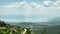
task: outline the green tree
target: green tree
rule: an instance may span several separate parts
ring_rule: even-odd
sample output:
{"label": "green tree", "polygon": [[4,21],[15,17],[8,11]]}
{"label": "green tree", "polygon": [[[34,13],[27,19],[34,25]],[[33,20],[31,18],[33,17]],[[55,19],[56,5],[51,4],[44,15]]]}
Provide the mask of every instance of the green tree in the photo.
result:
{"label": "green tree", "polygon": [[2,22],[2,25],[5,26],[6,26],[6,24],[3,20]]}
{"label": "green tree", "polygon": [[5,22],[0,20],[0,25],[1,27],[6,26],[6,23]]}

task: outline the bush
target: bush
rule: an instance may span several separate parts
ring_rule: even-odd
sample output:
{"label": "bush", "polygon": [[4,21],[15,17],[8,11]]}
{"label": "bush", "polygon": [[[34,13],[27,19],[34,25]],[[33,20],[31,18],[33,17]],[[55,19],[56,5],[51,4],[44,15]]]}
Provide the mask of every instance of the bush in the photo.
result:
{"label": "bush", "polygon": [[5,22],[0,20],[0,26],[2,27],[6,26],[6,23]]}

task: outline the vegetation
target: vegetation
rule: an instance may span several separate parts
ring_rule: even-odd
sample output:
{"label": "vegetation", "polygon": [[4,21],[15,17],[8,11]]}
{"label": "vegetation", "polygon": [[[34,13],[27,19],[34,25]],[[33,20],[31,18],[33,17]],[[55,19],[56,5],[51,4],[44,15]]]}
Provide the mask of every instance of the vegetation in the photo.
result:
{"label": "vegetation", "polygon": [[[35,28],[34,26],[32,29],[20,26],[13,25],[7,24],[6,23],[6,22],[0,20],[0,34],[60,34],[60,25],[52,26],[47,27],[49,26],[45,27],[45,26],[40,27],[36,27],[34,24]],[[26,25],[27,25],[27,24],[26,23]],[[29,23],[29,25],[30,25],[30,24]],[[33,25],[33,24],[32,23],[32,25]]]}
{"label": "vegetation", "polygon": [[[30,28],[26,28],[24,27],[18,26],[7,24],[3,21],[0,20],[0,34],[31,34]],[[25,30],[24,29],[28,30],[25,32]],[[24,31],[25,33],[23,33]]]}
{"label": "vegetation", "polygon": [[0,27],[6,26],[6,23],[5,22],[0,20]]}
{"label": "vegetation", "polygon": [[43,34],[45,34],[47,29],[45,27],[44,30],[42,33]]}

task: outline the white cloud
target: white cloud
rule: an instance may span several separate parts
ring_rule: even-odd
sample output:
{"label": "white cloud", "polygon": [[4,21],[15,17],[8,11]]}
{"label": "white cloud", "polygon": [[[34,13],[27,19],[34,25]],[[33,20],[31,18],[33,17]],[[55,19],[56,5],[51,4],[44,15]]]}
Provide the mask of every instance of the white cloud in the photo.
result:
{"label": "white cloud", "polygon": [[[0,15],[24,15],[25,16],[27,20],[25,21],[30,21],[31,20],[32,22],[33,18],[34,20],[37,19],[40,21],[39,19],[41,18],[43,18],[45,19],[42,19],[42,21],[45,20],[43,21],[47,20],[45,18],[52,18],[53,17],[60,16],[59,13],[60,15],[60,8],[55,6],[54,4],[52,7],[52,2],[50,1],[44,1],[43,4],[34,3],[34,2],[29,3],[25,1],[21,1],[23,2],[19,2],[8,4],[10,5],[5,5],[1,6],[0,11]],[[34,17],[31,19],[29,19],[32,15]],[[55,2],[58,4],[59,6],[59,2]],[[47,6],[49,7],[46,7]],[[1,8],[2,8],[2,9],[1,10]],[[38,18],[38,17],[39,17],[40,18]]]}
{"label": "white cloud", "polygon": [[54,5],[58,7],[60,6],[60,0],[56,0],[58,1],[54,2]]}
{"label": "white cloud", "polygon": [[48,7],[51,6],[52,2],[53,1],[47,0],[45,0],[44,3],[44,5]]}
{"label": "white cloud", "polygon": [[[55,12],[56,9],[56,11],[59,10],[59,7],[51,6],[51,5],[52,2],[48,0],[43,2],[44,5],[36,3],[33,2],[29,3],[25,1],[20,2],[12,3],[11,4],[2,6],[4,10],[1,11],[2,15],[4,11],[6,13],[7,11],[7,14],[10,14],[12,12],[12,14],[16,14],[14,13],[18,14],[31,15],[35,15],[46,14],[47,13],[48,15],[49,11],[51,12]],[[45,7],[48,6],[49,6],[51,7]],[[59,2],[58,1],[58,3],[59,3]],[[53,9],[53,10],[52,11],[52,9]],[[19,14],[19,12],[20,12],[20,13]],[[46,6],[45,6],[45,5],[46,5]],[[10,13],[9,13],[9,12],[10,12]]]}

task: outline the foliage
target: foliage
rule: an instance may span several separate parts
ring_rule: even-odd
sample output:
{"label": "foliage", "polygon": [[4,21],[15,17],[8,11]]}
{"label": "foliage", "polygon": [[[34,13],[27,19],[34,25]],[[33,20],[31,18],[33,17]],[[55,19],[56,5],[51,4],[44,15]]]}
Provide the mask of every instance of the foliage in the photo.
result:
{"label": "foliage", "polygon": [[5,22],[0,20],[0,26],[2,27],[6,26],[6,23]]}
{"label": "foliage", "polygon": [[27,29],[27,30],[26,34],[31,34],[31,32],[29,28],[25,28],[25,27],[18,26],[7,24],[3,21],[0,20],[0,34],[20,34],[25,30],[23,29]]}

